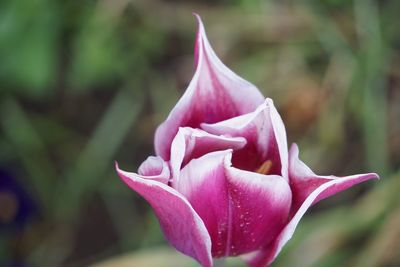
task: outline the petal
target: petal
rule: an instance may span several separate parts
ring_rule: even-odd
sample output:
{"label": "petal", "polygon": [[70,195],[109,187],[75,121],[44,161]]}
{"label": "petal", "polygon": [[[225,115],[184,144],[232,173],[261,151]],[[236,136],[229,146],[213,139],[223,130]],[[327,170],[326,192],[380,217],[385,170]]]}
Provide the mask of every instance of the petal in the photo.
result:
{"label": "petal", "polygon": [[226,157],[230,157],[231,150],[210,153],[200,158],[192,160],[182,169],[179,180],[177,184],[176,189],[186,197],[203,221],[211,238],[212,248],[212,253],[213,257],[225,255],[227,238],[228,222],[228,197],[227,188],[224,170],[224,161]]}
{"label": "petal", "polygon": [[264,101],[263,96],[256,87],[238,76],[226,67],[218,58],[209,43],[205,33],[204,27],[199,16],[196,15],[198,22],[198,29],[195,52],[195,59],[196,71],[186,91],[171,112],[168,117],[158,128],[155,135],[155,146],[156,154],[160,156],[165,160],[169,160],[170,154],[170,146],[173,139],[177,132],[179,127],[189,126],[193,128],[198,128],[201,122],[213,123],[230,118],[253,111],[259,105]]}
{"label": "petal", "polygon": [[243,136],[247,141],[245,148],[235,153],[232,160],[234,166],[244,170],[255,171],[267,160],[271,160],[272,167],[268,174],[277,174],[282,176],[288,180],[288,157],[286,135],[285,128],[281,118],[276,109],[271,99],[266,99],[264,103],[253,112],[214,124],[201,123],[201,128],[213,134],[226,134],[232,136]]}
{"label": "petal", "polygon": [[170,172],[167,163],[159,157],[150,156],[141,164],[138,170],[138,174],[141,176],[146,177],[146,179],[150,179],[161,182],[167,185],[170,177]]}
{"label": "petal", "polygon": [[298,157],[298,147],[294,144],[291,148],[289,157],[290,161],[290,167],[289,172],[290,180],[293,196],[293,206],[291,211],[292,215],[291,219],[273,243],[258,252],[248,256],[244,259],[251,267],[258,267],[267,266],[272,263],[283,247],[291,238],[300,220],[308,209],[314,204],[321,200],[346,189],[354,185],[371,179],[375,179],[379,178],[377,174],[373,173],[361,174],[344,177],[326,176],[316,176]]}
{"label": "petal", "polygon": [[173,178],[172,182],[173,187],[179,178],[179,173],[182,167],[188,163],[191,159],[200,157],[210,152],[231,149],[237,150],[243,148],[247,141],[241,137],[232,137],[213,135],[201,130],[185,127],[184,128],[180,128],[171,145],[171,159],[170,161]]}
{"label": "petal", "polygon": [[194,258],[205,267],[212,267],[211,248],[211,240],[203,222],[195,211],[185,197],[172,188],[165,184],[134,173],[131,173],[120,170],[116,162],[116,169],[121,179],[132,189],[138,193],[148,201],[152,207],[159,221],[161,227],[168,241],[179,251]]}
{"label": "petal", "polygon": [[292,144],[289,154],[289,170],[290,184],[293,194],[293,201],[292,212],[296,212],[306,199],[319,187],[327,183],[332,182],[332,185],[321,193],[317,197],[312,204],[315,204],[321,200],[347,189],[354,185],[371,179],[375,179],[379,178],[377,174],[374,173],[360,174],[344,177],[316,175],[308,166],[299,159],[299,150],[296,144]]}
{"label": "petal", "polygon": [[274,175],[262,175],[241,170],[231,167],[231,160],[232,150],[209,153],[200,158],[192,160],[182,169],[176,189],[186,197],[204,222],[212,240],[212,257],[232,256],[254,251],[263,245],[271,242],[279,233],[287,221],[291,202],[291,192],[288,184],[282,177]]}
{"label": "petal", "polygon": [[264,175],[257,173],[245,171],[231,167],[227,171],[229,193],[231,198],[232,212],[232,220],[231,255],[237,255],[253,251],[268,244],[275,239],[287,222],[289,214],[292,198],[290,188],[286,180],[280,176],[276,175]]}

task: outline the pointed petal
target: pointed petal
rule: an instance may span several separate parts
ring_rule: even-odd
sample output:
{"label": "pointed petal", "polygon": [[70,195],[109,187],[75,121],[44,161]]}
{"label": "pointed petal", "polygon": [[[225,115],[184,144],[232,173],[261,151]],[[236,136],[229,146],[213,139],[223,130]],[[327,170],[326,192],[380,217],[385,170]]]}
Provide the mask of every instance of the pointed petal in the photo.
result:
{"label": "pointed petal", "polygon": [[255,171],[267,160],[271,160],[273,166],[268,174],[277,174],[282,176],[288,180],[288,157],[286,135],[285,128],[281,118],[276,109],[271,99],[266,99],[264,103],[253,112],[214,124],[201,124],[202,129],[213,134],[224,134],[232,136],[242,136],[247,140],[247,144],[245,148],[235,153],[232,160],[234,166],[244,170]]}
{"label": "pointed petal", "polygon": [[371,179],[375,179],[379,178],[377,174],[373,173],[361,174],[344,177],[326,176],[319,176],[314,174],[298,157],[298,150],[297,145],[293,144],[291,148],[290,153],[290,167],[289,172],[290,180],[293,196],[292,214],[291,219],[274,242],[260,251],[249,256],[245,259],[249,266],[256,267],[260,267],[267,266],[272,263],[283,247],[291,238],[300,220],[308,209],[314,204],[321,200],[346,189],[354,185]]}
{"label": "pointed petal", "polygon": [[171,158],[170,163],[173,176],[172,183],[173,188],[178,179],[181,168],[187,164],[191,159],[198,158],[210,152],[230,149],[237,150],[243,148],[247,141],[242,137],[230,137],[219,135],[213,135],[199,129],[195,129],[187,127],[180,128],[171,145]]}
{"label": "pointed petal", "polygon": [[170,172],[167,163],[159,157],[150,156],[141,164],[138,170],[138,174],[141,176],[146,177],[146,179],[151,179],[165,184],[169,184],[168,183],[170,176]]}
{"label": "pointed petal", "polygon": [[290,149],[289,162],[289,171],[290,183],[293,194],[293,202],[292,211],[296,211],[309,196],[318,188],[326,183],[333,182],[331,186],[325,190],[314,200],[313,204],[315,204],[321,200],[345,190],[354,185],[371,179],[375,179],[379,178],[377,174],[373,173],[360,174],[344,177],[316,175],[308,166],[299,159],[299,151],[297,145],[293,144]]}
{"label": "pointed petal", "polygon": [[120,170],[116,162],[116,169],[121,179],[132,189],[138,193],[150,203],[159,221],[161,227],[168,241],[178,250],[185,254],[194,258],[205,267],[212,267],[211,248],[211,244],[210,237],[203,222],[186,199],[182,195],[172,188],[165,184],[141,175]]}
{"label": "pointed petal", "polygon": [[291,192],[288,184],[282,177],[274,175],[262,175],[241,170],[231,167],[231,150],[208,153],[200,158],[192,160],[182,169],[176,189],[187,198],[206,225],[212,241],[212,256],[217,257],[238,255],[257,249],[261,246],[272,241],[280,232],[287,220],[291,202]]}
{"label": "pointed petal", "polygon": [[196,15],[199,25],[196,43],[195,54],[195,59],[196,71],[186,91],[171,112],[168,117],[158,128],[155,135],[155,146],[156,154],[160,156],[165,160],[169,160],[170,154],[170,146],[173,139],[177,132],[179,127],[189,126],[193,128],[198,128],[201,122],[213,123],[253,111],[260,104],[264,101],[263,96],[255,86],[241,78],[231,71],[220,61],[211,47],[206,36],[204,28],[199,16]]}

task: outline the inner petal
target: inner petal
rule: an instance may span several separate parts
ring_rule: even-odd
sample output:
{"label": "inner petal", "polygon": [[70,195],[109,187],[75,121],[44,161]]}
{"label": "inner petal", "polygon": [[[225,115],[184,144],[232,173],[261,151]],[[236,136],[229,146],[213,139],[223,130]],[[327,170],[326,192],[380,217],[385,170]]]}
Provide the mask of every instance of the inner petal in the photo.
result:
{"label": "inner petal", "polygon": [[214,135],[201,130],[188,127],[181,127],[179,130],[172,143],[171,152],[171,159],[170,163],[172,172],[172,185],[176,184],[179,179],[181,169],[192,160],[198,158],[211,152],[229,149],[237,150],[243,148],[247,141],[242,137],[229,137],[221,135]]}
{"label": "inner petal", "polygon": [[201,124],[202,129],[213,134],[223,134],[245,138],[247,142],[245,147],[234,152],[232,159],[233,166],[240,169],[253,172],[258,170],[266,161],[271,161],[271,165],[268,169],[268,174],[275,174],[283,177],[288,181],[288,176],[287,172],[288,166],[288,155],[285,129],[282,121],[278,113],[273,104],[272,100],[268,99],[253,112],[214,124]]}

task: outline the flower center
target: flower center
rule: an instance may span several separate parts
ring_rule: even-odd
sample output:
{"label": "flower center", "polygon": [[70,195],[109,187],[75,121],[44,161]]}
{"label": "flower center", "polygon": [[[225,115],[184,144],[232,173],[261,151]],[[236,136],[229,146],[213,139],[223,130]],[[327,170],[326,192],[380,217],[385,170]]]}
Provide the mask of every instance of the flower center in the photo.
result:
{"label": "flower center", "polygon": [[259,168],[258,169],[257,168],[255,172],[266,175],[271,171],[272,165],[273,165],[271,160],[266,160],[265,162],[261,164]]}

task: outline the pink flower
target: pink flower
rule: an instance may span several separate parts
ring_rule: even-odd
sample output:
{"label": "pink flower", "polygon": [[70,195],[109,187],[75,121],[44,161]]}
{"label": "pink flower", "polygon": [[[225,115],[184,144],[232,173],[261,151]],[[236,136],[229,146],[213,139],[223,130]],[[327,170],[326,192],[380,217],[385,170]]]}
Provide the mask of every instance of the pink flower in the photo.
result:
{"label": "pink flower", "polygon": [[226,67],[216,56],[207,39],[202,22],[197,15],[199,26],[196,43],[195,54],[196,72],[185,93],[163,123],[158,127],[155,137],[156,157],[149,157],[140,167],[137,174],[123,171],[116,166],[119,175],[127,185],[146,199],[154,209],[166,238],[179,251],[194,258],[205,267],[213,266],[212,258],[241,255],[249,266],[267,266],[273,261],[284,245],[291,238],[299,221],[306,211],[314,204],[325,198],[366,180],[378,178],[377,174],[372,173],[341,177],[315,175],[298,157],[298,147],[293,145],[288,153],[285,127],[271,99],[265,99],[255,86],[239,77]]}

